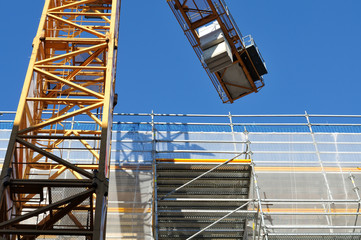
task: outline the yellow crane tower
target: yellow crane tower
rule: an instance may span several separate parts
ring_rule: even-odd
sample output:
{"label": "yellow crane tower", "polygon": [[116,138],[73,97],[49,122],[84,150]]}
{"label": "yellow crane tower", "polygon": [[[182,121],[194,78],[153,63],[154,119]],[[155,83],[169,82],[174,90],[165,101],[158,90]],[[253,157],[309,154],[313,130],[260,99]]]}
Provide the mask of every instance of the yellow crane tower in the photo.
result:
{"label": "yellow crane tower", "polygon": [[[0,178],[0,239],[35,239],[48,236],[74,236],[74,239],[105,239],[111,140],[112,114],[116,99],[114,91],[115,86],[119,20],[121,0],[46,0],[36,36],[33,42],[33,49],[26,76]],[[229,13],[224,2],[220,0],[171,0],[167,1],[224,103],[231,102],[250,93],[257,91],[264,86],[262,77],[267,71],[257,48],[250,37],[249,44],[245,43]],[[79,161],[74,156],[81,151],[87,150],[87,161]],[[84,130],[76,127],[76,121],[88,121],[88,129]],[[65,155],[63,150],[71,150],[69,154]]]}

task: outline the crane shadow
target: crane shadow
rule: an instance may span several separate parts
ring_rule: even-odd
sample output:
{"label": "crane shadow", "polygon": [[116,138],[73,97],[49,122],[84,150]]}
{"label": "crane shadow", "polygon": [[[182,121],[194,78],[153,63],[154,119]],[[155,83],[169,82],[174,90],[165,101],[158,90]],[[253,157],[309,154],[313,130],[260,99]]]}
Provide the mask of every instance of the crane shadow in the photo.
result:
{"label": "crane shadow", "polygon": [[[153,203],[153,187],[152,164],[153,160],[152,151],[152,132],[147,129],[142,129],[138,124],[134,124],[127,129],[116,130],[113,140],[113,149],[115,150],[112,164],[114,169],[111,173],[108,215],[107,236],[118,236],[124,239],[153,239],[152,205]],[[167,131],[157,131],[157,139],[166,140],[165,142],[160,141],[157,145],[157,152],[156,157],[172,157],[191,158],[193,154],[184,152],[178,153],[171,153],[177,150],[187,150],[189,149],[199,151],[206,150],[197,144],[191,144],[186,140],[190,139],[188,131],[177,132]],[[173,142],[176,138],[181,138],[185,140],[180,143]],[[213,154],[205,154],[210,157]]]}

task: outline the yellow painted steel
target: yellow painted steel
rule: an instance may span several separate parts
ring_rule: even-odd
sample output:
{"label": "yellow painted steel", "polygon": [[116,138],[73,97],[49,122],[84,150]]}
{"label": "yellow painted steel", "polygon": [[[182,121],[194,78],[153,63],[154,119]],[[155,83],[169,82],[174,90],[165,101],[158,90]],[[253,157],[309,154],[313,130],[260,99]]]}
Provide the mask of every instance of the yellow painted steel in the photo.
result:
{"label": "yellow painted steel", "polygon": [[[33,50],[29,64],[1,174],[4,183],[0,187],[0,238],[14,239],[18,236],[23,238],[22,229],[34,229],[25,239],[33,239],[44,235],[41,231],[52,230],[57,225],[61,225],[64,232],[59,235],[72,235],[71,231],[79,230],[75,235],[84,236],[88,239],[104,239],[110,162],[111,131],[114,94],[120,7],[121,0],[46,0],[36,36],[33,43]],[[85,151],[89,153],[89,161],[78,163],[71,151]],[[89,130],[75,129],[73,123],[79,121],[89,121]],[[29,203],[36,203],[38,207],[30,211],[27,207]],[[80,207],[83,209],[81,214],[76,209]],[[6,233],[5,229],[11,229],[12,233]]]}
{"label": "yellow painted steel", "polygon": [[[178,163],[176,162],[189,163],[195,163],[199,162],[204,163],[222,163],[227,161],[230,159],[187,159],[179,158],[175,158],[173,159],[157,159],[158,162],[171,162]],[[234,159],[229,163],[250,163],[253,161],[250,159]]]}
{"label": "yellow painted steel", "polygon": [[357,171],[357,168],[348,168],[342,167],[344,168],[338,167],[322,167],[324,168],[318,167],[255,167],[256,172],[288,172],[292,173],[293,172],[353,172]]}

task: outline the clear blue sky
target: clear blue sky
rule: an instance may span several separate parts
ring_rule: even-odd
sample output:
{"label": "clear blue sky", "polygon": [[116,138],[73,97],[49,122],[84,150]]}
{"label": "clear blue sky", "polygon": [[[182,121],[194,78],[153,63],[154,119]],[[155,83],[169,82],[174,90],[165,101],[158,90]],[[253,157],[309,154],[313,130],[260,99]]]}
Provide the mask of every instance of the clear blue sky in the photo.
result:
{"label": "clear blue sky", "polygon": [[[265,77],[266,86],[259,92],[238,100],[232,105],[222,103],[171,11],[164,0],[123,0],[121,17],[116,90],[119,96],[116,112],[149,112],[153,109],[157,113],[206,113],[225,114],[230,111],[234,114],[302,113],[306,110],[310,113],[351,114],[361,114],[359,103],[361,99],[361,79],[360,75],[361,65],[361,0],[254,0],[250,1],[240,0],[225,0],[243,35],[252,34],[265,59],[269,72]],[[3,21],[0,42],[2,46],[0,65],[2,87],[0,89],[0,110],[16,110],[31,51],[31,45],[37,29],[44,0],[21,1],[14,11],[14,2],[6,1],[2,3]]]}

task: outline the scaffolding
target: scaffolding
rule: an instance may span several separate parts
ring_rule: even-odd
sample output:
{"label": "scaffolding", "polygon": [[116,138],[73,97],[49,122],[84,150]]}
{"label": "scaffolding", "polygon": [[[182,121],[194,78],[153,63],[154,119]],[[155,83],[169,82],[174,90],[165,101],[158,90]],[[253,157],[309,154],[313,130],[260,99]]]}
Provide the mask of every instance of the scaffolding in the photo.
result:
{"label": "scaffolding", "polygon": [[[169,114],[144,113],[146,114],[114,114],[111,167],[108,214],[107,239],[116,239],[120,237],[127,239],[154,239],[156,235],[152,230],[156,230],[157,204],[155,200],[159,199],[155,186],[156,167],[159,160],[164,159],[196,163],[211,163],[214,167],[246,151],[252,161],[252,181],[248,198],[241,200],[249,202],[247,212],[256,211],[256,216],[248,219],[245,227],[248,239],[346,239],[355,240],[361,238],[360,208],[361,162],[361,115],[320,115],[312,114],[276,115],[231,115]],[[4,156],[4,150],[11,125],[11,113],[3,112],[0,123],[0,159]],[[90,156],[85,150],[76,151],[72,153],[80,161]],[[86,129],[90,124],[86,122],[72,122],[74,128]],[[226,213],[215,220],[225,217]]]}

